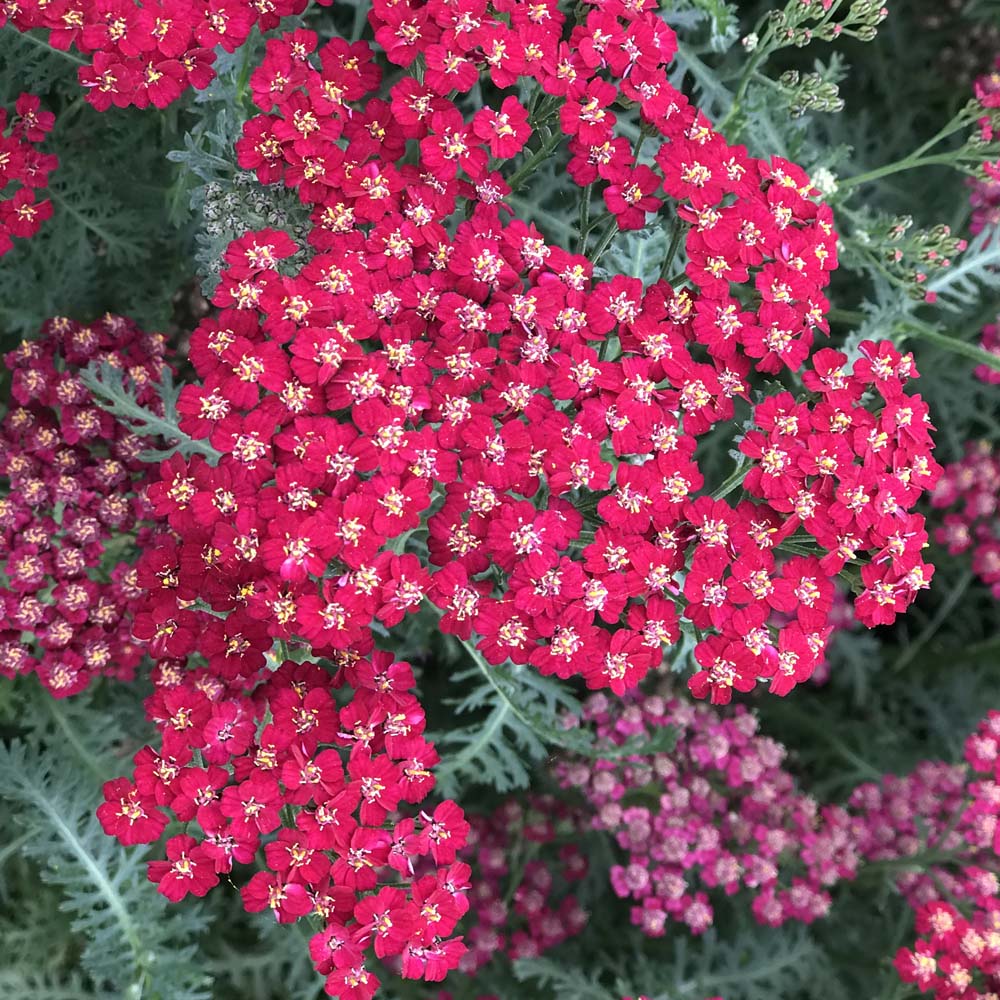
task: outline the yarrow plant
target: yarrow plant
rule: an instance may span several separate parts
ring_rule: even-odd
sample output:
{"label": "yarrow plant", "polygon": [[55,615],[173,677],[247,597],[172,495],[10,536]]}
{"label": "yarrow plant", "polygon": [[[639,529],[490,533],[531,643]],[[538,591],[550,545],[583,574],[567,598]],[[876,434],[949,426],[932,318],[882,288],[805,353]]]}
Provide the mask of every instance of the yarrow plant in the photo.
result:
{"label": "yarrow plant", "polygon": [[[903,170],[942,165],[990,182],[1000,114],[989,75],[945,127],[891,163],[862,169],[872,143],[815,124],[844,107],[842,63],[804,65],[792,50],[840,40],[873,41],[889,11],[871,0],[795,0],[742,26],[732,5],[641,0],[359,2],[0,2],[0,28],[28,58],[8,137],[0,120],[0,176],[22,186],[0,208],[0,234],[31,235],[49,215],[54,250],[71,219],[80,261],[146,246],[148,217],[135,208],[135,244],[122,244],[84,185],[56,180],[51,202],[33,200],[58,161],[35,146],[75,128],[120,138],[141,120],[170,141],[176,184],[136,182],[133,204],[161,200],[185,254],[165,336],[111,313],[92,323],[56,318],[7,354],[9,403],[0,434],[0,673],[0,793],[21,809],[26,879],[66,887],[82,947],[82,995],[372,997],[384,982],[395,999],[504,1000],[537,986],[555,1000],[810,998],[828,973],[822,941],[841,901],[878,883],[900,904],[902,935],[877,944],[886,971],[915,908],[917,933],[932,938],[896,958],[903,982],[969,1000],[995,985],[997,713],[967,742],[965,765],[932,759],[884,773],[831,732],[825,741],[853,770],[821,781],[782,732],[784,697],[838,706],[840,721],[900,719],[920,685],[879,673],[881,645],[901,645],[894,675],[933,643],[973,580],[938,600],[932,535],[996,590],[992,443],[958,457],[972,414],[933,356],[907,349],[910,336],[984,368],[983,393],[1000,365],[993,350],[935,326],[935,309],[982,320],[982,287],[997,273],[986,187],[974,189],[970,233],[882,185],[860,206],[852,192]],[[128,700],[145,713],[146,734],[78,721]],[[62,778],[60,751],[75,754],[104,792],[97,806]],[[75,994],[62,966],[52,980],[0,981],[10,995]],[[190,948],[170,935],[212,920],[214,939]],[[155,947],[144,939],[153,905],[169,903]],[[919,508],[968,502],[931,529]],[[1000,699],[977,674],[978,715]],[[846,679],[833,634],[856,652]],[[54,61],[77,75],[45,88]],[[71,701],[36,700],[28,674],[55,696]],[[135,916],[141,880],[151,907]],[[931,722],[907,723],[919,742]]]}
{"label": "yarrow plant", "polygon": [[142,656],[142,646],[132,639],[132,604],[142,593],[134,569],[124,557],[127,544],[143,545],[150,532],[149,509],[140,493],[150,466],[140,460],[141,442],[95,404],[80,375],[95,360],[129,372],[142,402],[155,407],[158,397],[155,387],[163,367],[164,338],[144,333],[122,317],[108,316],[87,326],[60,317],[47,323],[36,340],[24,342],[4,358],[11,375],[12,404],[0,428],[0,473],[8,483],[0,498],[0,566],[4,623],[0,636],[0,672],[7,678],[34,672],[56,698],[78,693],[99,675],[131,680]]}
{"label": "yarrow plant", "polygon": [[972,567],[983,583],[990,587],[995,597],[1000,597],[1000,516],[998,512],[998,497],[1000,493],[1000,459],[986,442],[970,442],[962,459],[947,466],[932,495],[932,506],[943,509],[954,508],[945,513],[934,533],[936,540],[954,554],[972,553]]}
{"label": "yarrow plant", "polygon": [[[484,111],[468,126],[443,95],[477,80],[472,39],[440,77],[405,78],[346,120],[343,102],[370,93],[380,77],[364,46],[331,42],[311,65],[316,36],[303,32],[269,43],[268,57],[250,79],[256,102],[272,114],[248,122],[238,157],[265,182],[285,181],[312,207],[311,260],[283,275],[278,263],[300,249],[279,232],[253,233],[232,245],[214,303],[225,310],[192,345],[201,384],[181,396],[182,430],[233,456],[242,477],[267,480],[273,452],[300,455],[312,478],[294,485],[314,490],[324,476],[336,477],[336,508],[292,510],[269,526],[289,595],[331,557],[359,569],[387,542],[426,527],[429,560],[441,569],[411,576],[412,596],[385,624],[394,626],[426,596],[442,611],[441,628],[477,645],[492,663],[509,659],[564,678],[583,671],[588,685],[622,692],[636,683],[680,637],[679,620],[698,631],[696,693],[719,701],[767,676],[780,694],[809,676],[823,648],[832,593],[827,577],[856,562],[864,585],[857,609],[867,625],[889,622],[929,583],[931,570],[921,559],[922,519],[909,509],[936,478],[925,405],[902,391],[915,365],[888,345],[866,344],[852,374],[840,352],[821,350],[801,383],[809,395],[776,394],[753,405],[738,477],[709,496],[695,456],[698,439],[752,398],[751,369],[770,374],[802,368],[824,316],[821,290],[836,259],[829,211],[811,201],[806,176],[791,164],[756,162],[722,140],[662,75],[673,45],[662,21],[619,13],[618,32],[647,30],[662,41],[647,95],[635,65],[621,85],[649,128],[667,139],[642,176],[678,203],[675,232],[686,232],[688,288],[621,277],[595,283],[590,258],[550,246],[535,229],[504,220],[505,179],[488,164],[518,151],[528,135],[527,110],[510,97],[496,122]],[[502,75],[505,57],[490,75],[506,84],[533,69],[542,103],[563,100],[559,123],[571,137],[569,173],[588,187],[605,176],[584,164],[584,150],[622,150],[608,111],[620,62],[567,56],[570,84],[538,66]],[[336,622],[305,625],[346,645],[368,624],[353,582],[340,601],[326,584]],[[638,213],[612,208],[605,232],[641,225],[655,198]],[[562,16],[553,10],[536,31],[559,53]],[[570,35],[574,53],[607,16],[595,10]],[[416,41],[387,48],[388,58],[408,66],[419,47]],[[797,614],[779,638],[766,628],[773,609]],[[870,386],[886,401],[877,421],[859,402]],[[801,524],[805,539],[786,562],[776,550]],[[612,166],[605,197],[627,180],[638,199],[643,186]],[[459,200],[467,219],[450,239],[442,225]],[[753,281],[758,304],[733,297],[733,284]],[[749,499],[736,505],[723,498],[741,484]],[[405,126],[392,133],[378,117],[391,113]],[[479,576],[492,564],[503,576],[491,586]],[[346,421],[311,415],[350,409]],[[421,165],[392,165],[417,150]]]}
{"label": "yarrow plant", "polygon": [[6,3],[0,7],[0,25],[23,32],[41,31],[47,44],[58,50],[69,52],[73,49],[89,57],[89,62],[73,57],[79,64],[78,77],[88,102],[99,111],[130,106],[163,108],[180,98],[186,88],[205,89],[215,76],[212,66],[220,50],[231,53],[245,43],[255,27],[263,31],[277,27],[282,18],[303,12],[307,0],[210,3],[201,5],[177,2],[143,5],[130,0],[102,4],[93,0],[75,0],[55,6],[36,0],[23,3]]}
{"label": "yarrow plant", "polygon": [[51,217],[53,209],[52,202],[47,199],[38,200],[37,193],[46,187],[49,176],[58,164],[58,157],[43,153],[38,147],[54,124],[54,114],[41,109],[40,98],[24,92],[17,99],[11,116],[7,109],[0,107],[0,257],[13,249],[13,237],[28,238],[37,232],[45,220]]}
{"label": "yarrow plant", "polygon": [[999,713],[991,712],[965,744],[966,766],[923,760],[911,774],[859,785],[843,805],[823,804],[800,792],[784,763],[786,748],[759,733],[757,718],[739,706],[730,714],[657,695],[621,705],[597,694],[588,700],[581,720],[616,742],[656,727],[673,726],[679,733],[675,752],[588,763],[570,760],[558,764],[555,774],[562,787],[582,791],[593,828],[611,832],[627,860],[609,871],[615,894],[632,901],[631,920],[651,937],[663,936],[671,921],[683,923],[695,934],[704,933],[714,922],[712,899],[751,890],[751,910],[758,922],[775,927],[791,920],[809,923],[829,913],[832,889],[873,867],[909,864],[896,878],[897,886],[915,908],[942,895],[986,905],[997,893],[996,771]]}

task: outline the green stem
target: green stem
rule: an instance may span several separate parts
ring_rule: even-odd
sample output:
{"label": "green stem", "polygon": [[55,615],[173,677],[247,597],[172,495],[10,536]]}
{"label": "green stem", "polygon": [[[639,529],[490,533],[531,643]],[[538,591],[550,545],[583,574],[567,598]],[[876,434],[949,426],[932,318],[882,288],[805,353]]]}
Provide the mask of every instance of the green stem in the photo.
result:
{"label": "green stem", "polygon": [[42,49],[58,55],[79,66],[88,66],[90,65],[86,60],[74,55],[68,51],[57,48],[42,39],[35,36],[29,33],[23,33],[21,37]]}
{"label": "green stem", "polygon": [[1000,372],[1000,357],[970,343],[950,337],[931,326],[917,320],[911,319],[899,324],[902,331],[918,339],[924,340],[952,353],[962,356]]}
{"label": "green stem", "polygon": [[681,241],[684,231],[684,226],[683,222],[679,216],[674,218],[672,226],[671,239],[660,273],[660,281],[665,280]]}
{"label": "green stem", "polygon": [[968,568],[963,574],[959,581],[951,589],[934,616],[913,642],[907,646],[892,666],[895,671],[899,671],[909,664],[934,636],[962,598],[974,579],[975,575],[972,570]]}
{"label": "green stem", "polygon": [[579,222],[579,238],[578,253],[585,254],[586,248],[587,237],[589,233],[590,211],[593,184],[588,184],[584,189],[581,200]]}
{"label": "green stem", "polygon": [[839,322],[851,325],[860,325],[868,318],[864,312],[832,308],[827,311],[827,318],[832,321]]}
{"label": "green stem", "polygon": [[242,106],[245,102],[245,98],[249,80],[253,66],[252,51],[254,47],[249,39],[243,46],[243,58],[237,82],[237,102]]}
{"label": "green stem", "polygon": [[556,149],[563,137],[561,131],[555,130],[542,143],[540,147],[528,158],[514,174],[507,178],[507,182],[512,192],[516,191],[526,178],[537,169],[540,164]]}
{"label": "green stem", "polygon": [[593,255],[590,259],[595,266],[597,264],[612,242],[618,231],[617,222],[613,217],[609,223],[604,235],[594,251]]}
{"label": "green stem", "polygon": [[711,495],[713,499],[718,500],[724,498],[741,484],[742,484],[753,463],[746,463],[738,466],[730,475]]}
{"label": "green stem", "polygon": [[921,156],[944,139],[971,124],[975,119],[975,115],[970,116],[965,109],[960,111],[933,136],[910,154],[913,158]]}
{"label": "green stem", "polygon": [[757,47],[744,67],[738,82],[736,91],[729,109],[723,118],[716,126],[716,131],[724,134],[726,128],[738,114],[752,79],[759,67],[771,53],[770,45],[771,39],[771,29],[769,24],[758,42]]}
{"label": "green stem", "polygon": [[841,180],[837,183],[841,191],[874,181],[896,173],[931,165],[942,165],[953,166],[959,169],[958,158],[955,153],[943,153],[920,157],[909,156],[870,171]]}
{"label": "green stem", "polygon": [[367,3],[358,2],[355,11],[351,35],[352,41],[356,42],[360,40],[363,34],[367,22],[368,14],[370,9]]}

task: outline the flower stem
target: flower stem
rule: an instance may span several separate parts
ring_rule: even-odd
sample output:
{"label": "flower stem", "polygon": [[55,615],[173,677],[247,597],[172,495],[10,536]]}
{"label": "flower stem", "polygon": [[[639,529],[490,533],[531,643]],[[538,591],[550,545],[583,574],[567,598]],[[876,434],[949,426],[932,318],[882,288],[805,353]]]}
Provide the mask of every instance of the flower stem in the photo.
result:
{"label": "flower stem", "polygon": [[673,221],[670,243],[660,272],[660,281],[665,280],[680,244],[684,231],[684,226],[680,217],[676,216]]}
{"label": "flower stem", "polygon": [[976,575],[969,568],[951,589],[934,616],[913,642],[908,645],[897,659],[893,665],[893,670],[898,671],[908,665],[934,636],[962,598]]}
{"label": "flower stem", "polygon": [[563,137],[561,131],[555,129],[541,145],[521,166],[514,174],[507,178],[507,182],[512,192],[516,191],[521,185],[557,147]]}
{"label": "flower stem", "polygon": [[618,231],[617,222],[614,218],[612,218],[601,240],[595,249],[590,259],[595,266],[597,264],[612,242]]}
{"label": "flower stem", "polygon": [[958,158],[955,153],[944,153],[921,157],[910,156],[867,172],[844,179],[838,182],[839,188],[843,190],[871,182],[896,173],[931,165],[948,165],[958,167]]}
{"label": "flower stem", "polygon": [[73,63],[79,66],[87,66],[90,64],[86,60],[74,55],[68,51],[54,47],[49,43],[40,38],[28,33],[23,33],[20,37],[41,48],[60,56]]}
{"label": "flower stem", "polygon": [[718,500],[724,498],[735,489],[742,484],[748,472],[752,465],[752,463],[739,464],[731,475],[711,494],[713,499]]}
{"label": "flower stem", "polygon": [[900,328],[906,333],[918,339],[924,340],[950,352],[964,357],[995,370],[1000,371],[1000,356],[995,355],[973,344],[948,336],[930,325],[914,319],[910,319],[900,324]]}

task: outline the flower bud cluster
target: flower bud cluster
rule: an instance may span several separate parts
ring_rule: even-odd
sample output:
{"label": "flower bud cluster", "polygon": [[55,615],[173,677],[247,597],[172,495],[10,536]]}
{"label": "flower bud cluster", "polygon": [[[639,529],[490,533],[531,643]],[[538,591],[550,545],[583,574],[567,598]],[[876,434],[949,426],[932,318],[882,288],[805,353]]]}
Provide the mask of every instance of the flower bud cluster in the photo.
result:
{"label": "flower bud cluster", "polygon": [[43,222],[51,216],[53,209],[51,200],[36,201],[36,193],[47,186],[50,173],[58,166],[57,156],[42,153],[37,147],[54,126],[54,114],[40,110],[40,98],[24,92],[16,101],[13,116],[8,124],[8,112],[0,107],[0,258],[13,248],[12,237],[27,238],[35,234]]}
{"label": "flower bud cluster", "polygon": [[778,82],[788,93],[790,100],[790,112],[793,117],[800,117],[811,111],[835,113],[843,109],[845,101],[840,97],[837,83],[825,80],[819,72],[801,74],[798,70],[789,70],[780,76]]}
{"label": "flower bud cluster", "polygon": [[967,240],[953,234],[949,226],[940,224],[927,229],[915,228],[912,216],[897,216],[889,218],[867,231],[865,238],[868,242],[878,242],[882,251],[882,262],[906,287],[911,297],[929,302],[935,301],[936,295],[926,291],[925,285],[935,273],[951,267],[955,257],[967,248]]}
{"label": "flower bud cluster", "polygon": [[584,828],[579,812],[552,796],[531,796],[524,799],[506,799],[492,814],[469,817],[471,828],[467,844],[460,857],[473,867],[473,887],[469,895],[470,913],[464,925],[467,951],[459,966],[465,973],[474,974],[499,954],[511,960],[538,956],[585,929],[589,915],[577,899],[578,885],[588,872],[588,861],[577,841]]}
{"label": "flower bud cluster", "polygon": [[78,373],[90,362],[107,362],[129,373],[141,401],[155,407],[164,346],[161,336],[143,333],[130,320],[108,315],[86,327],[62,318],[48,321],[37,339],[24,342],[4,357],[12,377],[11,392],[13,403],[0,426],[0,604],[0,674],[7,677],[34,672],[53,695],[62,697],[82,691],[95,676],[132,677],[142,651],[131,639],[131,605],[140,594],[134,567],[122,561],[120,542],[132,534],[140,546],[150,528],[142,524],[150,512],[139,493],[150,467],[139,460],[140,442],[95,405]]}
{"label": "flower bud cluster", "polygon": [[310,226],[303,221],[303,210],[293,192],[273,186],[263,187],[257,183],[253,174],[237,170],[228,189],[213,180],[200,189],[195,207],[200,214],[201,230],[198,237],[200,245],[198,260],[202,270],[201,287],[204,295],[211,296],[226,265],[224,254],[228,245],[248,231],[271,227],[284,230],[304,244]]}
{"label": "flower bud cluster", "polygon": [[877,33],[877,28],[888,15],[888,9],[881,3],[874,0],[853,0],[842,19],[836,21],[835,16],[840,12],[841,0],[791,0],[784,9],[771,11],[768,20],[768,29],[772,39],[764,38],[773,45],[805,47],[815,40],[830,42],[840,37],[854,37],[865,42],[873,40]]}
{"label": "flower bud cluster", "polygon": [[934,529],[935,541],[946,546],[953,555],[972,551],[972,567],[977,576],[1000,599],[1000,455],[986,442],[968,442],[963,458],[947,466],[931,497],[932,506],[941,509],[951,508],[944,514],[940,526]]}

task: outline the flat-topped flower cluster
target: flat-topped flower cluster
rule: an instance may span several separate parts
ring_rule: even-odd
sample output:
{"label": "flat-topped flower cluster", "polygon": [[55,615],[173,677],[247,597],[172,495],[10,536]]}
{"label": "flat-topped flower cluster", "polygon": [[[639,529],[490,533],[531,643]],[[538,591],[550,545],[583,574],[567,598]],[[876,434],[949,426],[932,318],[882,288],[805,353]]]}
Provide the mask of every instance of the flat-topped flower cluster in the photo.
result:
{"label": "flat-topped flower cluster", "polygon": [[11,377],[12,404],[0,426],[0,472],[9,486],[0,498],[0,604],[4,618],[0,633],[0,676],[34,673],[56,698],[79,693],[97,676],[131,679],[142,656],[142,647],[132,639],[132,609],[142,592],[122,542],[141,544],[152,528],[147,519],[151,511],[140,493],[151,467],[140,459],[141,441],[96,405],[79,373],[91,362],[106,362],[128,372],[141,402],[155,408],[165,346],[162,336],[143,333],[129,320],[109,315],[87,326],[59,317],[48,322],[37,339],[24,342],[3,358]]}
{"label": "flat-topped flower cluster", "polygon": [[714,900],[743,891],[752,894],[751,910],[758,922],[775,928],[790,920],[809,923],[827,914],[837,884],[855,879],[868,866],[897,866],[896,885],[915,909],[946,895],[964,905],[987,906],[998,893],[997,820],[1000,809],[997,780],[1000,713],[991,711],[965,743],[966,764],[924,760],[905,776],[888,775],[855,788],[843,806],[819,802],[798,790],[781,744],[759,733],[757,717],[740,706],[726,712],[657,695],[615,701],[600,693],[589,698],[580,721],[617,745],[669,725],[679,734],[676,748],[669,753],[639,754],[596,761],[566,759],[558,763],[554,773],[563,788],[583,793],[585,823],[614,835],[624,860],[611,871],[611,885],[618,896],[632,901],[631,921],[652,938],[667,934],[671,923],[683,923],[696,935],[714,924]]}
{"label": "flat-topped flower cluster", "polygon": [[45,188],[51,173],[59,164],[56,155],[42,153],[38,147],[54,126],[54,114],[41,110],[40,98],[24,92],[16,101],[12,115],[8,116],[8,110],[0,107],[0,258],[14,248],[13,237],[27,238],[38,232],[42,223],[52,215],[53,207],[49,199],[38,200],[38,192]]}
{"label": "flat-topped flower cluster", "polygon": [[1000,457],[987,441],[967,443],[964,457],[946,467],[932,494],[931,502],[934,507],[945,510],[939,526],[934,529],[935,540],[946,547],[953,554],[971,553],[972,569],[984,584],[991,588],[994,596],[1000,597]]}
{"label": "flat-topped flower cluster", "polygon": [[[192,480],[246,491],[274,481],[259,524],[261,570],[277,577],[250,601],[320,647],[345,649],[365,640],[372,617],[392,628],[428,598],[440,609],[442,629],[475,642],[492,663],[511,660],[621,693],[639,681],[687,627],[698,633],[696,693],[720,702],[764,676],[780,694],[808,677],[824,648],[833,593],[829,579],[850,564],[861,580],[858,615],[868,625],[891,622],[930,581],[916,499],[936,480],[926,406],[903,389],[916,374],[912,359],[886,344],[865,343],[853,368],[834,350],[819,351],[801,376],[803,392],[759,398],[752,373],[801,372],[827,308],[821,291],[837,258],[830,211],[815,201],[803,171],[781,160],[757,161],[724,140],[665,78],[674,36],[650,10],[599,4],[573,26],[555,6],[514,6],[455,21],[448,7],[372,9],[377,38],[389,60],[410,67],[420,51],[429,69],[379,90],[381,73],[369,44],[332,40],[313,59],[317,36],[304,30],[273,40],[250,85],[265,114],[248,122],[239,159],[266,183],[288,183],[313,210],[308,251],[277,230],[249,233],[232,245],[214,301],[223,311],[196,332],[191,355],[201,381],[182,395],[183,430],[224,454],[220,464],[177,461],[163,471],[168,490],[183,498]],[[609,231],[635,221],[613,205],[615,186],[664,192],[675,204],[689,262],[679,287],[622,276],[597,281],[590,258],[550,245],[534,227],[510,218],[503,162],[519,151],[541,117],[511,97],[466,121],[451,94],[487,77],[500,88],[526,77],[569,135],[570,173],[610,197]],[[708,495],[695,453],[701,436],[735,417],[737,405],[751,408],[740,503]],[[617,93],[661,145],[639,181],[620,163],[627,154],[609,106]],[[426,561],[403,553],[407,536],[426,530]],[[795,614],[780,630],[771,613]],[[179,510],[167,496],[159,512]]]}
{"label": "flat-topped flower cluster", "polygon": [[207,0],[203,3],[191,3],[184,0],[159,0],[154,5],[133,0],[66,0],[55,4],[42,0],[8,0],[0,4],[0,28],[7,27],[23,32],[42,30],[49,46],[66,52],[74,49],[90,58],[78,70],[79,83],[86,90],[86,101],[100,111],[113,107],[166,107],[190,88],[202,90],[215,78],[214,65],[219,47],[230,54],[246,43],[255,27],[265,32],[278,26],[282,18],[303,13],[308,0]]}

